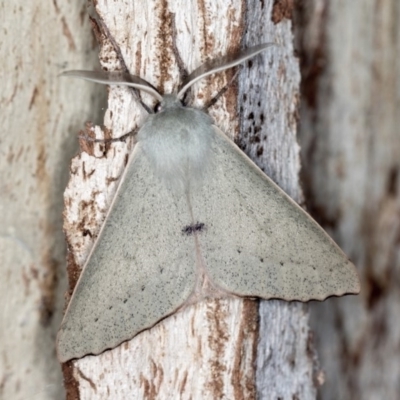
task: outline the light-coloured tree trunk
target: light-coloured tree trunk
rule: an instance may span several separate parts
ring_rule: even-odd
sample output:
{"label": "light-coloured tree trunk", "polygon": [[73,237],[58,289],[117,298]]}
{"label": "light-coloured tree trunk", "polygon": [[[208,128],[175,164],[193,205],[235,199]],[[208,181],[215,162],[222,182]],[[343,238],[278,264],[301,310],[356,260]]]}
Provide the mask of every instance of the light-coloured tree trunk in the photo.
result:
{"label": "light-coloured tree trunk", "polygon": [[[177,51],[189,73],[206,60],[237,51],[242,45],[246,47],[263,42],[276,42],[281,45],[247,63],[238,78],[238,86],[232,86],[210,111],[216,125],[243,148],[255,161],[297,201],[302,200],[298,177],[300,164],[296,137],[300,79],[298,60],[294,57],[291,15],[291,6],[270,0],[242,2],[237,0],[199,1],[131,1],[111,2],[103,0],[95,2],[98,15],[95,29],[102,46],[100,60],[108,70],[122,69],[122,59],[132,74],[140,75],[164,92],[170,92],[177,87],[180,79],[176,56]],[[70,399],[149,398],[168,399],[250,399],[254,398],[315,399],[315,356],[310,349],[307,305],[277,301],[261,302],[260,310],[256,301],[223,299],[199,303],[171,316],[122,345],[98,356],[89,356],[67,363],[64,369]],[[129,153],[134,145],[132,137],[127,143],[91,144],[82,140],[83,152],[72,161],[70,182],[65,194],[65,229],[70,250],[69,265],[70,283],[74,285],[103,220]],[[109,103],[104,122],[105,128],[88,127],[88,133],[99,138],[121,136],[138,127],[145,116],[128,88],[109,88]],[[200,83],[194,87],[195,106],[201,107],[234,75],[232,70]],[[76,81],[70,83],[70,90],[81,90],[91,84]],[[151,98],[144,96],[145,101],[150,102]]]}
{"label": "light-coloured tree trunk", "polygon": [[101,102],[100,88],[70,90],[67,84],[57,77],[64,68],[95,66],[97,50],[90,31],[85,2],[0,0],[1,35],[0,46],[1,61],[0,74],[1,89],[0,102],[1,128],[0,143],[0,399],[9,400],[44,399],[60,399],[64,397],[61,369],[56,359],[54,341],[64,307],[65,275],[65,240],[62,229],[63,193],[68,180],[69,163],[77,148],[77,142],[73,132],[78,132],[83,118],[94,118]]}
{"label": "light-coloured tree trunk", "polygon": [[311,314],[321,365],[325,371],[326,382],[321,391],[321,400],[351,399],[400,399],[400,326],[398,320],[400,313],[400,259],[399,255],[400,221],[400,112],[400,4],[398,0],[372,1],[341,1],[311,0],[303,3],[299,10],[297,27],[303,79],[300,138],[306,198],[310,212],[329,232],[357,266],[361,276],[362,288],[361,295],[313,305]]}
{"label": "light-coloured tree trunk", "polygon": [[[252,84],[247,78],[248,70],[241,71],[238,82],[211,111],[217,125],[240,144],[255,161],[296,200],[302,200],[298,177],[299,163],[295,135],[297,127],[298,67],[292,48],[292,11],[295,4],[294,32],[301,63],[302,80],[299,141],[302,149],[302,181],[308,208],[358,266],[362,277],[361,296],[312,304],[312,324],[325,378],[320,397],[324,400],[349,399],[397,399],[399,391],[399,265],[399,170],[400,148],[399,94],[400,6],[397,0],[374,1],[346,1],[308,0],[299,2],[266,0],[245,3],[193,2],[169,3],[133,2],[109,2],[110,9],[98,2],[105,26],[122,50],[132,72],[140,74],[168,92],[178,81],[174,58],[170,58],[172,41],[171,11],[178,16],[178,49],[189,71],[206,59],[263,41],[277,40],[283,47],[254,60],[250,72],[260,74]],[[55,332],[61,319],[65,282],[64,239],[61,228],[62,193],[68,177],[68,164],[75,150],[76,136],[84,120],[96,120],[104,87],[58,79],[58,73],[69,68],[92,68],[96,51],[89,29],[85,3],[53,1],[29,2],[0,0],[0,16],[3,30],[0,52],[2,56],[0,109],[2,120],[0,171],[0,399],[62,399],[61,375],[54,349]],[[101,398],[126,397],[123,389],[135,390],[130,398],[219,398],[278,398],[315,398],[315,386],[323,380],[314,360],[312,335],[309,330],[307,306],[276,301],[262,302],[259,311],[253,301],[221,301],[201,304],[171,318],[111,354],[115,355],[104,375],[100,375],[102,357],[91,357],[63,366],[68,398]],[[117,154],[129,151],[122,142],[103,151],[82,141],[85,151],[73,162],[72,175],[81,173],[82,159],[92,162],[93,154],[102,180],[100,206],[104,212],[115,188],[106,185],[105,178],[119,176],[122,166]],[[138,108],[128,91],[112,89],[109,102],[113,117],[107,112],[106,125],[112,128],[112,135],[117,137],[139,123]],[[75,223],[66,221],[70,247],[70,283],[74,282],[91,244],[87,242],[82,252],[77,251],[79,232]],[[233,75],[229,72],[196,89],[208,98]],[[81,179],[74,202],[81,204],[89,183]],[[77,213],[94,218],[93,231],[97,230],[104,214],[94,207],[93,214]],[[102,53],[105,64],[114,69],[111,43]],[[202,346],[201,357],[193,358],[193,341]],[[146,15],[140,19],[130,3],[135,3]],[[131,52],[141,39],[142,53]],[[160,357],[160,339],[167,351]],[[259,136],[247,133],[252,124]],[[151,37],[142,34],[145,25]],[[88,192],[88,201],[93,201],[93,192]]]}

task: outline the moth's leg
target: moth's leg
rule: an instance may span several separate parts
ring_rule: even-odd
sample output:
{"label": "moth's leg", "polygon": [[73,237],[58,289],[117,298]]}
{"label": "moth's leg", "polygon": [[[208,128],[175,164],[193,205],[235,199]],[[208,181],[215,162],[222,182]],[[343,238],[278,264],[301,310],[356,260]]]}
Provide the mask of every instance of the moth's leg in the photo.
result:
{"label": "moth's leg", "polygon": [[203,108],[203,110],[207,110],[211,107],[216,104],[218,100],[222,97],[229,88],[235,81],[242,67],[240,66],[239,66],[233,76],[226,85],[222,87],[214,97],[209,100]]}
{"label": "moth's leg", "polygon": [[[172,51],[175,57],[179,72],[180,78],[180,83],[184,82],[189,75],[189,74],[183,61],[181,57],[178,49],[176,43],[177,33],[175,19],[175,14],[172,14],[172,47]],[[191,96],[191,89],[190,89],[185,92],[185,93],[182,99],[182,104],[186,104],[188,103],[187,96]]]}
{"label": "moth's leg", "polygon": [[175,19],[175,14],[172,14],[172,50],[176,60],[179,71],[181,82],[185,80],[189,75],[185,65],[181,57],[178,49],[176,43],[177,33]]}
{"label": "moth's leg", "polygon": [[135,129],[117,138],[101,139],[96,139],[90,136],[89,136],[87,132],[79,134],[78,138],[89,142],[100,143],[124,142],[125,142],[128,137],[137,135],[138,129]]}
{"label": "moth's leg", "polygon": [[[98,24],[101,28],[103,33],[112,44],[118,60],[119,60],[121,68],[124,73],[131,74],[126,64],[119,46],[109,31],[107,27],[101,19],[96,20]],[[129,87],[133,94],[135,99],[144,109],[148,114],[152,114],[155,112],[142,101],[140,92],[137,88]]]}

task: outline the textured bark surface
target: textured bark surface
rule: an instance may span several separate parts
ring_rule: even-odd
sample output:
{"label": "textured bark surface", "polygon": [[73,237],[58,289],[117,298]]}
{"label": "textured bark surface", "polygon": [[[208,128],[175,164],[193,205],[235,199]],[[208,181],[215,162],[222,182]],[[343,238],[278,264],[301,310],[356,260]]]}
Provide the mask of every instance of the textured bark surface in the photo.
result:
{"label": "textured bark surface", "polygon": [[[359,267],[362,279],[362,295],[312,304],[312,324],[326,381],[320,393],[320,399],[397,399],[399,391],[399,254],[399,166],[400,154],[399,93],[400,7],[397,0],[338,1],[306,0],[295,3],[295,35],[302,64],[302,90],[300,142],[302,150],[302,182],[308,209]],[[99,93],[106,93],[101,86],[57,79],[58,73],[69,68],[93,68],[96,50],[88,24],[86,5],[59,1],[29,2],[0,0],[3,38],[0,43],[2,91],[0,102],[2,121],[0,169],[0,299],[0,399],[62,399],[61,376],[54,349],[54,339],[63,308],[65,249],[61,226],[62,193],[68,178],[68,164],[76,148],[75,136],[85,120],[94,120],[101,109]],[[172,317],[117,350],[64,365],[64,379],[70,398],[109,398],[106,389],[124,399],[123,389],[136,393],[136,398],[156,398],[160,390],[176,398],[216,398],[252,398],[257,391],[260,398],[315,398],[315,386],[324,380],[314,361],[313,338],[309,331],[307,306],[276,301],[261,303],[259,324],[255,302],[206,302]],[[177,47],[189,71],[205,60],[261,41],[278,41],[283,46],[252,62],[252,68],[241,71],[239,81],[211,111],[217,125],[232,138],[297,201],[302,200],[298,179],[299,163],[296,139],[299,68],[292,52],[292,1],[253,1],[243,2],[159,2],[157,9],[152,2],[113,1],[106,10],[100,1],[104,24],[96,31],[117,42],[131,71],[147,79],[167,92],[180,80],[171,48],[176,29]],[[132,142],[101,146],[82,141],[83,153],[72,161],[65,228],[72,251],[69,260],[69,282],[73,286],[93,240],[86,233],[98,231]],[[144,116],[127,89],[110,89],[104,129],[92,128],[97,137],[120,136],[139,124]],[[201,105],[232,77],[232,70],[197,86],[197,105]],[[103,36],[102,62],[110,69],[120,68],[112,41]],[[92,184],[81,165],[95,168],[96,184]],[[202,358],[193,358],[194,340],[203,347]],[[257,73],[257,85],[246,77]],[[249,368],[256,359],[257,371]],[[87,230],[77,229],[80,222]]]}
{"label": "textured bark surface", "polygon": [[57,77],[64,68],[85,66],[91,68],[95,65],[97,50],[90,29],[85,2],[68,2],[47,1],[33,2],[0,0],[0,13],[2,38],[0,42],[1,66],[0,70],[1,88],[0,106],[2,123],[0,137],[0,338],[0,399],[14,400],[23,399],[60,399],[64,397],[61,369],[56,359],[54,342],[64,306],[65,278],[65,240],[62,229],[63,192],[68,180],[69,163],[77,148],[76,134],[83,119],[96,116],[95,111],[100,108],[100,89],[84,90],[78,87],[72,92],[66,82]]}
{"label": "textured bark surface", "polygon": [[400,140],[399,128],[400,84],[400,5],[397,0],[377,1],[346,1],[330,2],[321,0],[303,1],[298,10],[297,29],[303,76],[300,139],[305,193],[310,212],[334,238],[356,265],[360,273],[362,287],[360,296],[333,300],[312,306],[312,325],[316,333],[317,348],[326,380],[319,396],[322,400],[352,399],[398,399],[400,391],[400,326],[398,322],[400,311],[400,246],[400,198],[399,194]]}
{"label": "textured bark surface", "polygon": [[[189,72],[208,59],[234,52],[242,45],[246,47],[263,42],[274,41],[282,45],[247,63],[239,75],[238,86],[232,85],[210,112],[216,124],[234,140],[297,201],[302,200],[298,179],[299,157],[295,135],[299,90],[299,64],[293,53],[290,4],[270,1],[245,3],[238,1],[172,1],[124,2],[95,1],[98,15],[95,29],[102,48],[100,56],[103,66],[109,70],[128,68],[131,73],[141,76],[164,92],[170,92],[177,87],[180,79],[176,53],[181,57],[184,66]],[[310,349],[307,307],[299,304],[289,304],[277,301],[262,302],[258,321],[258,303],[250,300],[220,300],[200,303],[168,318],[124,344],[97,357],[89,356],[66,364],[63,369],[68,380],[67,389],[70,399],[142,398],[241,399],[262,398],[315,399],[314,355]],[[125,143],[98,144],[82,141],[83,152],[72,161],[70,182],[65,193],[65,228],[70,249],[69,266],[70,285],[74,286],[110,203],[128,154],[134,145],[132,138]],[[139,126],[145,115],[127,88],[109,88],[109,103],[104,122],[106,128],[88,127],[87,133],[98,138],[121,136]],[[235,72],[229,71],[201,82],[194,87],[194,105],[200,107],[228,82]],[[71,83],[76,88],[89,85],[78,81]],[[142,96],[149,105],[152,100],[149,96]]]}

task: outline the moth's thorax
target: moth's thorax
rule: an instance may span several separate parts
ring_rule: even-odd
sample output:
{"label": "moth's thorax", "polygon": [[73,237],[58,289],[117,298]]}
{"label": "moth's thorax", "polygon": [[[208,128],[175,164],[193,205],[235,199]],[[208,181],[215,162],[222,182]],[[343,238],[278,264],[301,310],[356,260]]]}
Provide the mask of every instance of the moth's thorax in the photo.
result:
{"label": "moth's thorax", "polygon": [[175,96],[167,95],[160,105],[160,111],[156,114],[150,115],[138,133],[138,140],[141,144],[144,151],[156,174],[172,190],[180,192],[194,188],[200,184],[206,168],[209,162],[211,142],[213,135],[212,119],[205,113],[200,110],[183,106]]}

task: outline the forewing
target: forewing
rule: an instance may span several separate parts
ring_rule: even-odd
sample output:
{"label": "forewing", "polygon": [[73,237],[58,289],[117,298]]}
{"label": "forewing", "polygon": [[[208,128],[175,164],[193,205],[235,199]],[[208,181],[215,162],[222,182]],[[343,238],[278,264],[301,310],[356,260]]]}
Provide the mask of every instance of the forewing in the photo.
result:
{"label": "forewing", "polygon": [[141,331],[152,326],[160,320],[178,309],[190,295],[195,285],[195,251],[193,238],[183,235],[182,228],[192,222],[185,198],[175,198],[153,174],[139,143],[135,148],[121,181],[109,213],[82,273],[70,302],[58,335],[58,355],[62,362],[89,354],[98,354],[131,338]]}
{"label": "forewing", "polygon": [[211,280],[223,290],[242,296],[307,301],[313,299],[322,300],[333,295],[339,296],[348,293],[359,293],[359,282],[355,267],[321,227],[274,183],[242,152],[217,129],[215,129],[212,166],[206,176],[203,195],[195,197],[193,201],[193,216],[206,226],[200,237],[202,253]]}

